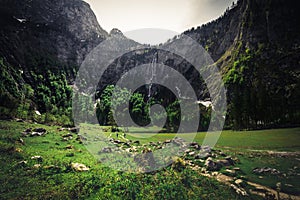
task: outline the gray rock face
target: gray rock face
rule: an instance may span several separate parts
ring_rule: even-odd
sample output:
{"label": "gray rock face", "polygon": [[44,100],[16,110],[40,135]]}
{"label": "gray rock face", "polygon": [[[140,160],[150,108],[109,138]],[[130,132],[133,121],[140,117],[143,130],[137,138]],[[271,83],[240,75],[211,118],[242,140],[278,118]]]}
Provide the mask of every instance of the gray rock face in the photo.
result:
{"label": "gray rock face", "polygon": [[0,0],[0,23],[1,27],[0,34],[0,56],[6,58],[12,65],[26,67],[33,65],[32,60],[33,57],[41,57],[46,56],[63,63],[79,66],[89,52],[108,36],[108,33],[102,29],[98,23],[96,18],[89,5],[81,0],[26,0],[22,1],[14,0]]}

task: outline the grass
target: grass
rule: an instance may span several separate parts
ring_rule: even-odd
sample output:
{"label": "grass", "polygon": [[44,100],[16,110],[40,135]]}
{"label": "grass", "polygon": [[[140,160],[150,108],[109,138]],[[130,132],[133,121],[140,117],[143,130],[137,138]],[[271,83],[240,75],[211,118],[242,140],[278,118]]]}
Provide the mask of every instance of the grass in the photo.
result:
{"label": "grass", "polygon": [[[0,199],[194,199],[244,199],[227,186],[202,176],[196,171],[187,168],[178,171],[170,166],[157,172],[145,174],[136,174],[116,171],[97,161],[76,138],[75,133],[71,140],[63,141],[61,137],[69,132],[65,131],[58,131],[59,127],[36,124],[0,121],[0,184]],[[240,161],[236,166],[241,169],[238,173],[238,177],[244,177],[244,179],[274,188],[277,182],[282,182],[282,192],[299,195],[300,191],[299,176],[300,172],[299,157],[295,156],[282,157],[269,155],[265,150],[284,151],[299,151],[300,128],[292,129],[284,129],[242,132],[224,131],[215,147],[231,155],[238,157]],[[153,134],[151,130],[144,134],[140,134],[137,128],[133,133],[127,134],[126,138],[146,143],[152,141],[163,141],[174,138],[176,134]],[[21,144],[20,139],[22,130],[30,128],[41,127],[48,131],[47,135],[39,137],[22,137],[25,145]],[[287,176],[267,175],[256,175],[251,172],[256,167],[271,167],[277,169]],[[83,163],[91,169],[87,172],[76,172],[69,167],[71,162]],[[206,133],[198,133],[194,139],[201,144]],[[96,133],[97,127],[90,125],[85,125],[86,129]],[[31,156],[42,156],[43,161],[31,160]],[[111,136],[116,137],[116,133],[106,132],[104,136]],[[260,199],[256,196],[251,196],[245,199]],[[183,138],[190,135],[179,134],[178,136]],[[18,164],[22,161],[27,161],[27,164]],[[39,168],[34,166],[40,164]]]}
{"label": "grass", "polygon": [[[63,141],[63,135],[69,133],[66,131],[59,132],[56,126],[48,126],[37,124],[22,123],[5,121],[0,121],[0,164],[1,168],[0,173],[0,199],[200,199],[245,199],[234,192],[231,188],[216,181],[202,176],[196,171],[186,168],[182,170],[178,170],[174,169],[170,166],[157,172],[145,174],[141,173],[139,174],[116,171],[100,163],[86,150],[84,145],[77,141],[75,133],[70,141]],[[49,132],[45,136],[35,137],[22,137],[24,144],[20,142],[21,133],[24,129],[40,127],[44,128]],[[90,171],[84,172],[76,172],[70,168],[70,162],[78,162],[90,167]],[[31,156],[42,156],[43,160],[32,160]],[[40,163],[40,167],[36,165]],[[72,148],[65,148],[72,146]],[[250,197],[248,199],[254,199]]]}
{"label": "grass", "polygon": [[[222,148],[227,147],[243,149],[269,150],[292,151],[300,151],[300,128],[292,128],[290,129],[273,129],[269,130],[249,131],[231,131],[227,130],[223,131],[216,145],[217,147]],[[177,136],[182,138],[191,137],[192,134],[171,134],[161,133],[157,134],[149,133],[137,133],[132,133],[127,136],[128,139],[135,140],[137,139],[144,143],[147,143],[151,141],[163,141],[167,139],[171,139]],[[203,132],[197,134],[194,140],[201,144],[207,134]]]}
{"label": "grass", "polygon": [[[247,180],[254,182],[276,189],[276,185],[279,181],[282,186],[281,190],[289,194],[300,195],[300,155],[292,156],[269,155],[267,151],[275,151],[300,152],[300,128],[290,128],[288,129],[276,129],[252,131],[231,131],[227,130],[223,131],[215,147],[216,148],[239,158],[241,162],[235,167],[239,167],[242,171],[238,175],[247,177]],[[128,135],[127,138],[133,140],[139,139],[143,143],[147,143],[151,141],[163,141],[174,138],[176,136],[183,138],[190,137],[192,134],[162,134],[140,133],[136,132]],[[281,172],[282,174],[278,176],[276,175],[259,175],[253,174],[253,168],[261,168],[266,167],[275,168]],[[194,140],[201,144],[205,137],[206,133],[198,133]],[[291,184],[294,187],[290,187]]]}

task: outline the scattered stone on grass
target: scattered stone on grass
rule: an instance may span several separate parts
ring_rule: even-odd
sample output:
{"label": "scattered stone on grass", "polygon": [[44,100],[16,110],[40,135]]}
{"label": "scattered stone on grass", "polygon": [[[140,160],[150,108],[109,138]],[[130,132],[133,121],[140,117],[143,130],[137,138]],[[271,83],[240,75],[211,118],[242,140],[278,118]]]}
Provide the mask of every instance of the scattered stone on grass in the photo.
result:
{"label": "scattered stone on grass", "polygon": [[32,136],[30,137],[37,136],[42,136],[46,134],[47,133],[46,129],[42,128],[37,128],[33,129],[29,128],[25,130],[22,132],[23,137],[24,136]]}
{"label": "scattered stone on grass", "polygon": [[32,167],[35,169],[37,169],[41,167],[41,164],[36,164]]}
{"label": "scattered stone on grass", "polygon": [[18,153],[22,153],[24,151],[20,148],[15,148],[14,151]]}
{"label": "scattered stone on grass", "polygon": [[233,184],[229,185],[234,189],[237,194],[244,196],[248,196],[248,193],[242,188],[240,188]]}
{"label": "scattered stone on grass", "polygon": [[210,157],[205,161],[205,165],[207,169],[207,170],[212,171],[217,171],[221,169],[221,165],[220,165],[217,163],[213,161],[211,157]]}
{"label": "scattered stone on grass", "polygon": [[19,162],[18,161],[17,165],[22,167],[26,167],[26,166],[28,162],[24,160]]}
{"label": "scattered stone on grass", "polygon": [[90,168],[84,165],[85,164],[77,163],[71,163],[71,168],[76,171],[79,172],[89,171],[90,169]]}
{"label": "scattered stone on grass", "polygon": [[67,149],[72,150],[70,149],[74,149],[74,146],[72,145],[67,145],[66,148]]}
{"label": "scattered stone on grass", "polygon": [[256,174],[267,174],[276,175],[280,174],[280,170],[279,172],[277,169],[266,167],[262,168],[257,168],[253,169],[253,173]]}
{"label": "scattered stone on grass", "polygon": [[42,162],[43,160],[42,156],[33,156],[32,155],[31,160],[37,160],[38,162]]}

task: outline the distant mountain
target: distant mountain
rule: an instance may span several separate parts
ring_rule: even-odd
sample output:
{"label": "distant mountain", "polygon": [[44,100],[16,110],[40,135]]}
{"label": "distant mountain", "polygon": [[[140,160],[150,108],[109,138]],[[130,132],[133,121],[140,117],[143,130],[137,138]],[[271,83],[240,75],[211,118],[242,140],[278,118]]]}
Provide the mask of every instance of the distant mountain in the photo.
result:
{"label": "distant mountain", "polygon": [[0,56],[4,57],[12,64],[20,65],[27,68],[33,65],[31,58],[27,58],[33,55],[37,57],[49,56],[62,62],[72,65],[80,65],[87,53],[89,52],[102,41],[107,38],[108,33],[101,28],[93,12],[88,4],[80,0],[26,0],[22,1],[14,0],[0,0],[0,21],[1,27],[0,32],[1,36],[0,41],[1,43]]}
{"label": "distant mountain", "polygon": [[[228,95],[228,111],[226,121],[226,128],[243,129],[252,129],[299,125],[300,117],[300,108],[298,100],[300,96],[300,43],[299,6],[292,1],[272,0],[257,1],[253,0],[240,0],[231,6],[220,18],[202,26],[185,31],[184,34],[199,42],[209,53],[221,71]],[[113,65],[119,68],[109,69],[101,85],[115,84],[122,74],[136,66],[152,62],[153,58],[157,57],[157,63],[164,64],[174,68],[186,77],[197,93],[199,100],[209,99],[209,93],[204,83],[193,66],[180,57],[163,51],[151,49],[141,54],[132,54],[124,56]],[[166,94],[166,89],[157,89],[156,93]],[[182,36],[179,36],[162,45],[166,46]],[[172,102],[174,97],[172,94],[166,102]],[[157,98],[167,98],[161,96]]]}
{"label": "distant mountain", "polygon": [[[228,112],[226,120],[226,127],[237,129],[252,129],[299,125],[300,117],[300,111],[298,99],[300,99],[300,42],[299,7],[293,0],[239,0],[218,19],[199,27],[183,32],[198,42],[209,52],[222,74],[225,85],[228,91]],[[39,110],[43,115],[34,119],[42,121],[59,121],[63,115],[67,119],[71,114],[71,89],[68,85],[74,82],[74,78],[80,65],[88,53],[109,36],[115,36],[128,40],[119,30],[115,29],[109,34],[101,28],[88,4],[80,0],[0,0],[0,60],[1,67],[0,92],[0,102],[1,116],[13,116],[26,117],[35,116],[34,110]],[[155,57],[157,63],[165,64],[177,70],[187,78],[197,93],[199,100],[209,100],[208,90],[195,69],[187,62],[178,56],[162,51],[158,51],[148,46],[144,51],[137,51],[129,53],[116,60],[104,74],[99,85],[99,90],[103,90],[108,85],[116,83],[126,71],[142,64],[151,63]],[[174,101],[174,94],[164,98],[165,103]],[[167,89],[156,86],[153,90],[158,93]],[[145,93],[147,88],[141,88]],[[183,96],[185,91],[180,91]]]}
{"label": "distant mountain", "polygon": [[299,12],[300,8],[298,4],[291,0],[286,1],[280,0],[240,0],[232,8],[227,10],[222,17],[205,25],[183,32],[197,41],[208,51],[219,67],[223,75],[223,79],[228,90],[229,106],[229,113],[227,119],[227,125],[237,129],[250,128],[275,127],[300,124],[300,107],[299,103],[300,95],[300,27],[299,20],[300,16]]}
{"label": "distant mountain", "polygon": [[[16,116],[19,111],[16,109],[23,110],[24,99],[28,100],[25,110],[30,107],[31,110],[38,110],[44,113],[52,111],[57,116],[64,113],[63,109],[67,110],[70,105],[71,93],[68,84],[74,81],[77,70],[87,54],[102,41],[108,37],[108,33],[100,27],[93,12],[88,4],[80,0],[0,0],[0,48],[1,70],[1,78],[0,85],[1,93],[0,97],[2,110],[1,115],[5,116],[9,115]],[[22,117],[29,115],[26,111]],[[69,110],[66,115],[71,115]]]}

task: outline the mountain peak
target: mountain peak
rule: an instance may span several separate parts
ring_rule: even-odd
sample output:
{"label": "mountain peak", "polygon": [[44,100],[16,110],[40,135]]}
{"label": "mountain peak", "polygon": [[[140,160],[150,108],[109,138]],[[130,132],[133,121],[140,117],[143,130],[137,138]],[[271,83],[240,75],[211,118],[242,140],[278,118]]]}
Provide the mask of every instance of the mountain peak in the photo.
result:
{"label": "mountain peak", "polygon": [[122,32],[120,32],[122,31],[116,28],[114,28],[110,31],[109,35],[112,36],[124,36]]}

